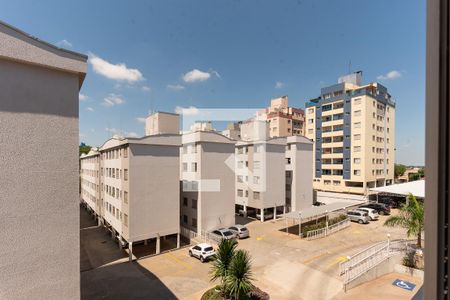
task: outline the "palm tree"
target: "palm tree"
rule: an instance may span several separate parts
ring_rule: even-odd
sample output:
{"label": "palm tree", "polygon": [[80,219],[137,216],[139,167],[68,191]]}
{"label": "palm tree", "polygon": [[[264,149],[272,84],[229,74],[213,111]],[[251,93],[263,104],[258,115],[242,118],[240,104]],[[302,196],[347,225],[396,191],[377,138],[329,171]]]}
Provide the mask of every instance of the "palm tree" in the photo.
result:
{"label": "palm tree", "polygon": [[221,279],[222,290],[225,292],[225,288],[224,283],[226,277],[228,273],[228,269],[235,254],[235,249],[238,243],[234,239],[226,240],[225,239],[221,241],[216,252],[215,258],[212,265],[211,274],[211,281],[216,281],[214,280]]}
{"label": "palm tree", "polygon": [[243,250],[236,251],[234,256],[229,267],[228,273],[225,279],[225,285],[230,295],[234,296],[234,298],[239,300],[241,297],[247,295],[253,287],[252,280],[253,280],[252,275],[250,257],[247,251]]}
{"label": "palm tree", "polygon": [[422,233],[424,226],[424,207],[422,202],[418,201],[414,195],[409,194],[407,203],[402,206],[399,210],[399,214],[395,216],[391,216],[385,221],[384,225],[392,227],[397,226],[405,228],[407,231],[407,237],[413,236],[417,236],[417,247],[422,249]]}

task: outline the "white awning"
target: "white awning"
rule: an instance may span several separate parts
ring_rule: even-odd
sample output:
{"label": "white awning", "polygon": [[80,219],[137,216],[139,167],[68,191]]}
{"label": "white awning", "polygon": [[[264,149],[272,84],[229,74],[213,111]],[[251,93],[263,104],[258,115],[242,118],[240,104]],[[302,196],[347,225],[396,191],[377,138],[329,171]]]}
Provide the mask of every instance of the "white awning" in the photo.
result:
{"label": "white awning", "polygon": [[414,181],[405,183],[395,184],[387,186],[382,187],[372,188],[369,190],[378,193],[385,193],[397,195],[408,196],[410,193],[419,198],[424,198],[425,196],[425,180],[416,180],[418,181]]}
{"label": "white awning", "polygon": [[305,221],[309,219],[315,219],[326,215],[330,213],[335,211],[342,210],[349,207],[349,202],[337,202],[326,205],[316,206],[312,206],[304,209],[300,211],[293,211],[285,214],[285,217],[289,219],[293,219]]}

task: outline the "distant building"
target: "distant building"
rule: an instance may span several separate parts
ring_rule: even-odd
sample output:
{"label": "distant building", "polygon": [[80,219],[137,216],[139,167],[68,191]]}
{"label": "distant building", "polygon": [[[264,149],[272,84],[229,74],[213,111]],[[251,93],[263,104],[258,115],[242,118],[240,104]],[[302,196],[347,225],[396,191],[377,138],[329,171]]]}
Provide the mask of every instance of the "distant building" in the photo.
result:
{"label": "distant building", "polygon": [[2,142],[0,153],[1,210],[0,227],[0,237],[2,244],[0,258],[0,299],[80,299],[80,250],[78,162],[79,148],[79,91],[83,83],[87,68],[87,56],[53,46],[5,23],[0,22],[0,138]]}
{"label": "distant building", "polygon": [[288,96],[285,96],[273,99],[272,98],[270,107],[264,109],[257,112],[256,119],[266,121],[269,123],[269,137],[283,137],[297,135],[304,135],[304,121],[305,119],[303,110],[299,108],[289,107]]}
{"label": "distant building", "polygon": [[206,122],[197,122],[193,123],[190,127],[190,132],[203,131],[215,131],[215,130],[212,126],[212,122],[208,121]]}
{"label": "distant building", "polygon": [[100,220],[104,214],[102,197],[101,192],[101,184],[100,161],[100,153],[97,148],[91,148],[88,154],[82,154],[80,160],[80,176],[81,192],[80,190],[81,197],[95,214],[98,218],[100,224]]}
{"label": "distant building", "polygon": [[228,124],[226,129],[222,131],[222,134],[227,137],[234,140],[238,140],[242,138],[241,137],[240,124],[243,122],[238,122],[236,123],[230,123]]}
{"label": "distant building", "polygon": [[362,72],[358,72],[339,78],[338,84],[321,89],[321,95],[306,104],[306,136],[315,142],[314,161],[314,188],[319,190],[362,194],[366,194],[369,188],[377,187],[392,184],[394,179],[395,111],[395,104],[385,86],[375,82],[362,85]]}
{"label": "distant building", "polygon": [[222,227],[232,226],[235,222],[234,197],[234,151],[235,141],[228,138],[214,131],[198,131],[184,134],[182,138],[182,147],[180,151],[181,168],[180,175],[182,186],[181,201],[180,205],[181,211],[181,224],[182,226],[198,233],[207,232]]}
{"label": "distant building", "polygon": [[177,114],[166,112],[155,112],[146,118],[145,123],[145,134],[147,135],[174,134],[180,134],[180,116]]}
{"label": "distant building", "polygon": [[421,168],[415,167],[411,167],[407,168],[403,174],[404,175],[399,176],[396,179],[397,182],[399,183],[403,183],[411,181],[411,176],[417,174],[418,176],[420,169]]}

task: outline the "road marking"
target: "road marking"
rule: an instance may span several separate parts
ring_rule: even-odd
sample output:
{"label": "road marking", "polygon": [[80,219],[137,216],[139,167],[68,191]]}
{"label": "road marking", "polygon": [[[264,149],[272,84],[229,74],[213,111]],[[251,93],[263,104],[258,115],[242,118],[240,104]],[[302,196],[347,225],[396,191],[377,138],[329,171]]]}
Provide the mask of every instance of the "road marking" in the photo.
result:
{"label": "road marking", "polygon": [[176,257],[176,256],[171,253],[167,253],[169,254],[167,256],[173,261],[184,266],[185,268],[189,270],[192,269],[192,265],[189,264]]}
{"label": "road marking", "polygon": [[348,258],[343,256],[338,256],[340,257],[337,257],[335,261],[328,265],[328,267],[332,267],[337,264],[348,260]]}
{"label": "road marking", "polygon": [[318,255],[308,259],[304,261],[302,261],[303,264],[307,264],[315,260],[324,256],[328,255],[330,253],[325,252],[323,253],[322,253]]}
{"label": "road marking", "polygon": [[265,235],[261,236],[260,236],[255,239],[258,241],[263,240],[265,237]]}

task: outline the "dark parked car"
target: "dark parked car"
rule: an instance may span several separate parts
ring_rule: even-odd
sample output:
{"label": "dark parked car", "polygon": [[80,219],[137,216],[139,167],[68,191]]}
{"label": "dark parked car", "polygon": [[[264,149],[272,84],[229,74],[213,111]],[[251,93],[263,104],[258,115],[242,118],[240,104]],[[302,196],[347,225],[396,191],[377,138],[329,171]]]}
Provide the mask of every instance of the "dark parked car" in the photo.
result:
{"label": "dark parked car", "polygon": [[384,204],[380,203],[371,203],[361,206],[361,208],[369,208],[373,209],[377,211],[379,215],[389,215],[391,210],[390,211],[390,207]]}
{"label": "dark parked car", "polygon": [[390,208],[398,208],[400,203],[388,197],[380,197],[377,202],[378,203],[383,204]]}

